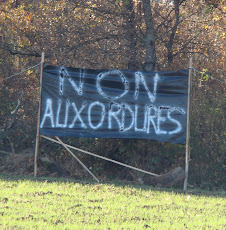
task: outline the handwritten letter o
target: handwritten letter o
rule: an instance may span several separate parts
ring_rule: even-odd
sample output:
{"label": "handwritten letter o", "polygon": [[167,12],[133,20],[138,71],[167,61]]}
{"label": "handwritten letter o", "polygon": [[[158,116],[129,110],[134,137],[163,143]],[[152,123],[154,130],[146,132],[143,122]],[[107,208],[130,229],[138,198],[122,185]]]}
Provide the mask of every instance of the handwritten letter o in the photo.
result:
{"label": "handwritten letter o", "polygon": [[[113,70],[103,73],[98,74],[96,84],[97,89],[100,95],[107,99],[111,100],[115,100],[120,98],[127,94],[129,90],[129,84],[126,78],[122,72],[118,70]],[[107,95],[104,93],[100,84],[101,80],[107,76],[109,75],[119,75],[125,87],[124,92],[121,94],[117,96],[111,96]]]}

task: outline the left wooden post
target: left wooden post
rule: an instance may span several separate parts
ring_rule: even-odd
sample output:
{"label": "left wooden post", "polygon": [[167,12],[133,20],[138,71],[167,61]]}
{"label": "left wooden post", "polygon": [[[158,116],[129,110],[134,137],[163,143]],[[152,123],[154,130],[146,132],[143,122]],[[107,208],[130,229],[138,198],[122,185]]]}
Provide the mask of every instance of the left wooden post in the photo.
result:
{"label": "left wooden post", "polygon": [[41,106],[41,101],[42,87],[43,71],[43,66],[45,57],[44,52],[42,52],[41,59],[41,66],[40,81],[39,96],[39,100],[38,117],[37,125],[36,142],[35,149],[34,166],[34,176],[37,177],[37,164],[39,148],[40,131],[40,122]]}

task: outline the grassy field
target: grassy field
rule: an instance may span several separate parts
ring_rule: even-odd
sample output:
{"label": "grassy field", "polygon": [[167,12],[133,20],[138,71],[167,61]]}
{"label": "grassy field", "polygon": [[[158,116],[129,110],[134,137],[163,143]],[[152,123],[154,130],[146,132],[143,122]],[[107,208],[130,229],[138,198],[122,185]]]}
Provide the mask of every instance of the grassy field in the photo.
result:
{"label": "grassy field", "polygon": [[50,179],[41,180],[37,181],[29,179],[22,180],[18,177],[12,177],[4,175],[0,175],[0,229],[102,229],[196,229],[226,229],[226,200],[223,192],[219,192],[218,195],[196,190],[185,194],[175,190],[160,190],[145,186],[138,186],[114,184],[94,184],[81,182],[57,181],[50,181]]}

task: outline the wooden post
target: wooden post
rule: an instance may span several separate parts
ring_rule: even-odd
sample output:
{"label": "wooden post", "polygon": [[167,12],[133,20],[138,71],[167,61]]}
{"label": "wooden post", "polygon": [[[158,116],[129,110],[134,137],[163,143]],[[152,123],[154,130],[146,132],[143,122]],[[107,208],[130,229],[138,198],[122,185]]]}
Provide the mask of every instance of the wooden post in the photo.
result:
{"label": "wooden post", "polygon": [[36,178],[37,174],[37,164],[39,148],[40,131],[40,121],[41,105],[41,100],[42,86],[43,70],[44,59],[45,55],[44,57],[44,52],[42,52],[41,59],[41,66],[40,81],[39,96],[39,100],[38,117],[37,125],[36,142],[35,149],[34,166],[34,175]]}
{"label": "wooden post", "polygon": [[184,187],[184,191],[188,190],[187,189],[188,177],[188,172],[190,156],[190,115],[191,95],[192,77],[193,73],[192,64],[192,59],[190,56],[189,63],[189,69],[188,86],[188,91],[187,108],[187,122],[186,139],[186,148],[185,165],[185,172]]}

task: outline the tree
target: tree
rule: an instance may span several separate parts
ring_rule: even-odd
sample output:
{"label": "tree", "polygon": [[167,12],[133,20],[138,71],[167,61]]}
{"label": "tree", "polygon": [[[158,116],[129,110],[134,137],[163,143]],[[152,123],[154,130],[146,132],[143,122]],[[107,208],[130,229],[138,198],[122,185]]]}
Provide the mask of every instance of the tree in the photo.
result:
{"label": "tree", "polygon": [[[193,168],[197,171],[203,155],[206,154],[206,159],[220,166],[216,169],[213,163],[210,167],[213,173],[223,168],[222,151],[224,144],[224,127],[221,122],[225,116],[223,94],[225,87],[207,77],[206,72],[223,81],[225,62],[224,44],[225,36],[224,27],[225,1],[169,0],[156,1],[152,0],[95,0],[91,1],[77,0],[67,0],[13,1],[0,1],[0,67],[1,71],[0,82],[0,130],[4,130],[5,124],[10,124],[12,117],[11,113],[17,106],[17,102],[20,97],[22,88],[24,93],[13,127],[7,135],[11,141],[0,139],[0,143],[4,142],[3,149],[12,151],[9,142],[13,143],[16,152],[31,145],[35,135],[36,121],[33,117],[37,110],[38,92],[38,73],[32,69],[17,78],[1,81],[11,75],[36,64],[40,61],[41,51],[45,52],[46,62],[51,64],[94,69],[126,69],[151,71],[187,69],[189,55],[193,56],[195,67],[203,72],[194,78],[193,115],[199,118],[193,126],[192,143],[199,153],[196,155],[198,164]],[[92,149],[93,145],[102,152],[108,147],[111,156],[125,159],[138,166],[143,165],[148,171],[151,163],[151,170],[158,172],[160,163],[169,168],[183,158],[183,147],[176,147],[169,144],[152,144],[151,149],[149,143],[144,141],[138,141],[134,143],[122,140],[107,141],[95,140],[81,142],[80,144]],[[208,162],[202,165],[204,173]],[[152,158],[150,165],[148,159]]]}

